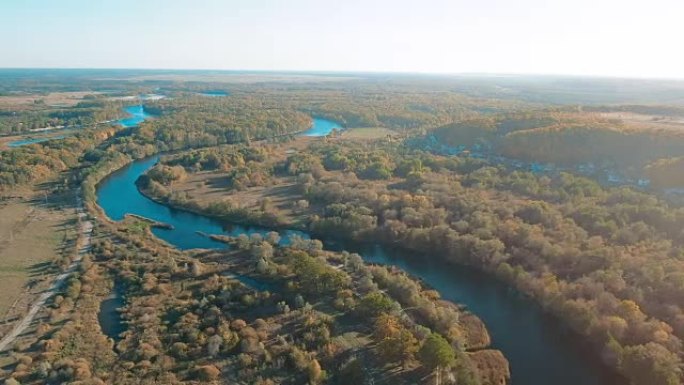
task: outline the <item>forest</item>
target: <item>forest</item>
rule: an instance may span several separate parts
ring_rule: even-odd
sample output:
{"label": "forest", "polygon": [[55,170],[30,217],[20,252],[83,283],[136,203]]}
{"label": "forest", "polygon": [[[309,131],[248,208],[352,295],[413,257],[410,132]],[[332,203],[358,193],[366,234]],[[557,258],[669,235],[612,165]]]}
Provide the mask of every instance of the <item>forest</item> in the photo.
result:
{"label": "forest", "polygon": [[[36,74],[44,84],[0,72],[0,76],[10,76],[0,98],[17,93],[88,92],[95,94],[67,108],[37,104],[31,108],[0,110],[0,130],[4,134],[53,125],[82,125],[72,137],[0,151],[0,192],[7,196],[49,182],[52,193],[77,192],[95,225],[92,248],[57,295],[49,301],[35,329],[12,348],[12,363],[0,371],[10,384],[74,383],[210,383],[277,384],[415,383],[506,384],[514,371],[477,315],[446,299],[427,283],[396,267],[368,264],[356,253],[324,249],[321,240],[296,239],[285,246],[277,233],[236,236],[203,234],[225,245],[223,249],[180,251],[154,237],[152,222],[130,216],[119,222],[109,220],[97,201],[97,187],[110,174],[133,161],[161,154],[160,162],[135,182],[143,194],[164,205],[206,215],[227,224],[261,225],[274,230],[302,230],[322,240],[362,245],[377,244],[403,251],[417,262],[430,260],[451,265],[466,265],[495,278],[533,301],[587,343],[595,359],[633,385],[675,385],[683,382],[684,290],[684,206],[661,189],[681,189],[684,140],[674,121],[682,108],[669,105],[611,105],[600,96],[583,106],[539,103],[538,98],[482,97],[490,91],[473,91],[468,81],[373,76],[321,82],[235,82],[145,79],[146,73],[116,73],[120,80],[93,80],[93,74],[72,72],[62,81]],[[613,186],[572,171],[575,166],[589,163],[651,180],[648,187]],[[140,102],[152,118],[133,128],[100,122],[120,118],[126,102],[114,98],[157,92],[165,97]],[[119,289],[123,294],[123,333],[109,337],[99,326],[100,305]],[[343,130],[319,139],[298,136],[310,127],[315,116],[336,121]],[[495,158],[559,165],[552,173],[513,168]],[[396,133],[380,139],[348,138],[344,133],[374,126]],[[453,154],[415,143],[432,143],[461,150]],[[643,122],[618,113],[649,115]],[[210,97],[201,94],[217,89],[227,96]],[[72,261],[56,261],[62,270]]]}
{"label": "forest", "polygon": [[[684,313],[679,301],[684,294],[684,248],[684,208],[674,207],[652,195],[626,188],[606,188],[591,180],[565,173],[553,178],[528,172],[512,172],[466,157],[442,157],[388,143],[361,144],[338,141],[311,145],[307,150],[284,158],[273,155],[271,148],[235,148],[187,153],[169,157],[147,174],[147,193],[171,205],[204,211],[217,217],[235,220],[235,212],[241,212],[240,220],[265,224],[256,218],[271,217],[273,224],[295,226],[303,221],[291,221],[272,205],[262,204],[248,209],[232,196],[236,192],[294,182],[301,196],[291,198],[298,211],[308,213],[304,222],[309,231],[323,238],[334,237],[361,242],[381,242],[455,263],[472,265],[490,272],[538,300],[543,306],[596,345],[603,360],[637,384],[677,384],[681,379],[682,338],[684,334]],[[224,202],[209,202],[182,188],[184,180],[209,172],[227,179]]]}
{"label": "forest", "polygon": [[83,101],[72,107],[64,108],[45,106],[44,101],[38,100],[34,102],[35,108],[25,110],[5,109],[0,108],[0,134],[11,134],[22,133],[27,131],[53,128],[82,127],[110,121],[121,116],[122,103],[94,99]]}
{"label": "forest", "polygon": [[440,127],[432,131],[439,141],[449,145],[476,149],[516,160],[573,167],[590,164],[598,168],[607,168],[639,177],[651,177],[657,187],[676,187],[678,178],[670,179],[664,167],[684,152],[684,133],[676,126],[660,126],[646,123],[640,124],[603,116],[596,112],[572,112],[565,108],[560,110],[544,110],[485,117],[462,121]]}
{"label": "forest", "polygon": [[[41,323],[34,343],[40,354],[21,355],[12,375],[13,380],[26,384],[58,381],[94,383],[114,381],[118,384],[208,382],[216,381],[223,373],[231,373],[224,381],[255,384],[346,383],[351,377],[363,382],[368,377],[388,376],[403,384],[416,383],[438,371],[464,384],[505,383],[508,374],[507,363],[499,352],[486,349],[490,339],[478,318],[441,299],[439,295],[399,271],[365,264],[357,254],[322,252],[320,242],[301,239],[287,247],[278,246],[278,233],[226,240],[234,245],[230,251],[201,251],[185,254],[158,243],[145,227],[134,221],[126,221],[119,224],[98,229],[92,254],[73,275],[63,293],[52,304],[48,321]],[[127,304],[122,316],[128,326],[119,338],[107,339],[88,325],[97,321],[98,304],[115,283],[126,288]],[[481,362],[498,365],[496,370],[478,368]],[[455,343],[463,349],[453,349]]]}

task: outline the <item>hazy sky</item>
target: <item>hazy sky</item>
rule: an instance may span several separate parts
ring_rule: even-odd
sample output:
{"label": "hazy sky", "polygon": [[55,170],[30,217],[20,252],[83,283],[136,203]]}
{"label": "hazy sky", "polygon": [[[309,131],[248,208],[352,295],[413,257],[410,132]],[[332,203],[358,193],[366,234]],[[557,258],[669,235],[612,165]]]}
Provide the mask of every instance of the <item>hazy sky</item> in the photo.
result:
{"label": "hazy sky", "polygon": [[517,73],[565,74],[684,78],[684,0],[300,0],[0,0],[0,67],[167,68],[286,70]]}

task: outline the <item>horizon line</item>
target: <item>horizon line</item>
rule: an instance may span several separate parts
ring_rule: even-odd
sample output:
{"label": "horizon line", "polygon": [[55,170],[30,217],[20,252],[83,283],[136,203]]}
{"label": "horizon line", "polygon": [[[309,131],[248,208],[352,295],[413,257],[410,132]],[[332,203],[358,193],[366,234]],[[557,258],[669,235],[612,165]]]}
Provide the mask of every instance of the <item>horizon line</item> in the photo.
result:
{"label": "horizon line", "polygon": [[393,75],[459,77],[548,77],[583,78],[623,80],[684,81],[684,77],[662,77],[654,76],[587,74],[528,72],[470,72],[406,71],[378,70],[328,70],[304,69],[300,70],[292,69],[238,69],[216,68],[162,68],[140,67],[29,67],[0,66],[0,71],[13,70],[78,70],[129,71],[166,71],[189,72],[228,72],[284,74],[317,74],[340,75]]}

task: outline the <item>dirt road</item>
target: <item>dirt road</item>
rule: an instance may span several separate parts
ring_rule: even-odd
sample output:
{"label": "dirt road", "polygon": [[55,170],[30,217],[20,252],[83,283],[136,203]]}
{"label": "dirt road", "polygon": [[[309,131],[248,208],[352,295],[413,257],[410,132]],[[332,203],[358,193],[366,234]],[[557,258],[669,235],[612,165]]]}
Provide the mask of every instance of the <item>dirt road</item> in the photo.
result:
{"label": "dirt road", "polygon": [[31,324],[40,310],[44,307],[48,299],[54,295],[61,289],[69,275],[78,269],[80,262],[85,254],[90,251],[91,243],[91,237],[93,226],[92,222],[87,219],[87,215],[84,213],[80,190],[77,193],[77,210],[79,219],[81,236],[79,238],[78,252],[76,257],[67,270],[56,277],[49,289],[42,293],[32,305],[29,311],[0,342],[0,352],[12,347],[12,345],[16,340]]}

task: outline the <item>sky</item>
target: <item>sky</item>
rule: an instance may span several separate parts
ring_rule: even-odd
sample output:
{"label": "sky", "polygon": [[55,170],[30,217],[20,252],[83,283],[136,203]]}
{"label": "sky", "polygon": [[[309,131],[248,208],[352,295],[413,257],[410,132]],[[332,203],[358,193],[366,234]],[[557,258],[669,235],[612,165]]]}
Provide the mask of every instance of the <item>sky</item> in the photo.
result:
{"label": "sky", "polygon": [[684,78],[684,0],[290,0],[0,0],[0,67],[19,68],[121,68],[198,69],[455,73],[555,74],[627,77]]}

